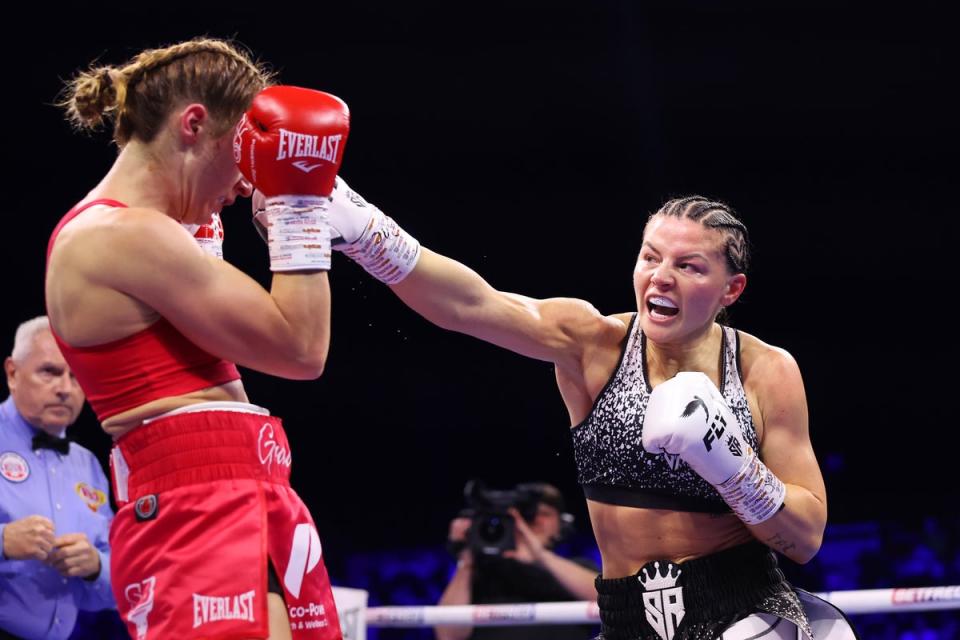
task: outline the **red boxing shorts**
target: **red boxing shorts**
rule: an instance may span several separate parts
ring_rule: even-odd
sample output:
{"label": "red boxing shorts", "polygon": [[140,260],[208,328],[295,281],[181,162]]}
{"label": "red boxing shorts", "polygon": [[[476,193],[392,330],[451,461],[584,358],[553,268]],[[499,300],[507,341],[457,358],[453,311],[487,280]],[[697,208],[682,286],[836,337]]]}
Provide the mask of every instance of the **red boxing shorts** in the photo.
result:
{"label": "red boxing shorts", "polygon": [[[110,530],[112,585],[119,612],[133,639],[268,638],[267,594],[268,562],[273,565],[282,588],[294,640],[343,640],[317,531],[308,510],[289,484],[291,454],[280,419],[252,412],[219,409],[196,411],[164,415],[120,437],[111,455],[111,470],[119,509]],[[251,405],[228,403],[255,411]]]}

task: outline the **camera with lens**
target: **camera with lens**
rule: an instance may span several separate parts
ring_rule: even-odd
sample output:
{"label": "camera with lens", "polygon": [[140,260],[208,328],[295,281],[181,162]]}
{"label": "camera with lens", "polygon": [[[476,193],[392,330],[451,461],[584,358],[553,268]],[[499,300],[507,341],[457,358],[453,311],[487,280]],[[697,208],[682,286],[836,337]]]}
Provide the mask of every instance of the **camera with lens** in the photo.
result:
{"label": "camera with lens", "polygon": [[495,490],[486,488],[480,480],[471,480],[466,484],[464,492],[468,507],[459,515],[471,518],[471,525],[467,537],[466,545],[476,554],[490,556],[499,556],[505,551],[516,549],[516,524],[508,509],[513,508],[517,510],[526,522],[532,522],[537,514],[538,505],[541,500],[541,492],[528,485],[521,485],[509,490]]}

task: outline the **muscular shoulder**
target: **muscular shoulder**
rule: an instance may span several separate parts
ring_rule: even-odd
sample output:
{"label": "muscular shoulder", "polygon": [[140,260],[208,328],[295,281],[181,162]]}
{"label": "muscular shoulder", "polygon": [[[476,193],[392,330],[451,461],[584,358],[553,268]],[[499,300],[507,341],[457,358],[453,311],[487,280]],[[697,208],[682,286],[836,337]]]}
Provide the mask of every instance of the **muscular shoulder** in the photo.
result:
{"label": "muscular shoulder", "polygon": [[570,298],[551,298],[535,302],[544,327],[550,327],[548,341],[553,355],[551,359],[558,366],[558,372],[580,381],[586,371],[603,353],[616,351],[625,336],[629,322],[629,314],[604,316],[591,304],[583,300]]}
{"label": "muscular shoulder", "polygon": [[629,312],[615,314],[604,317],[602,324],[598,326],[597,337],[597,346],[617,353],[618,358],[622,345],[627,337],[634,314]]}
{"label": "muscular shoulder", "polygon": [[541,301],[540,307],[541,313],[545,318],[550,318],[557,326],[579,341],[595,342],[612,339],[618,341],[624,335],[629,322],[630,314],[621,314],[609,316],[604,316],[590,303],[584,300],[572,298],[551,298]]}
{"label": "muscular shoulder", "polygon": [[576,345],[580,362],[589,361],[597,350],[618,349],[626,334],[630,323],[630,313],[604,316],[589,302],[572,298],[553,298],[542,301],[540,308],[542,316],[563,335],[559,339]]}
{"label": "muscular shoulder", "polygon": [[748,333],[739,330],[740,340],[740,356],[744,379],[753,378],[765,378],[772,375],[783,374],[793,371],[799,371],[797,363],[791,354],[782,348],[771,345]]}
{"label": "muscular shoulder", "polygon": [[75,242],[82,250],[82,255],[95,262],[97,272],[101,274],[113,274],[122,277],[135,271],[165,269],[178,269],[188,264],[188,257],[202,258],[203,252],[183,227],[170,217],[154,209],[142,208],[128,208],[109,211],[77,228]]}
{"label": "muscular shoulder", "polygon": [[173,219],[156,209],[141,207],[117,207],[102,205],[97,205],[83,212],[63,227],[58,236],[57,244],[63,239],[71,239],[97,233],[125,234],[141,230],[168,228],[176,223]]}
{"label": "muscular shoulder", "polygon": [[149,246],[163,246],[171,243],[192,246],[188,232],[173,219],[157,210],[146,208],[129,208],[124,210],[114,210],[110,216],[105,216],[98,227],[97,233],[106,233],[111,240],[142,249]]}
{"label": "muscular shoulder", "polygon": [[741,341],[741,365],[745,389],[756,398],[762,409],[768,411],[772,409],[795,404],[803,399],[803,385],[799,367],[793,356],[785,349],[771,345],[749,334],[740,331]]}
{"label": "muscular shoulder", "polygon": [[70,255],[71,260],[80,257],[94,261],[107,260],[131,250],[139,256],[169,249],[171,243],[175,246],[190,247],[189,236],[177,222],[155,209],[139,208],[100,207],[82,214],[63,228],[57,238],[51,260]]}

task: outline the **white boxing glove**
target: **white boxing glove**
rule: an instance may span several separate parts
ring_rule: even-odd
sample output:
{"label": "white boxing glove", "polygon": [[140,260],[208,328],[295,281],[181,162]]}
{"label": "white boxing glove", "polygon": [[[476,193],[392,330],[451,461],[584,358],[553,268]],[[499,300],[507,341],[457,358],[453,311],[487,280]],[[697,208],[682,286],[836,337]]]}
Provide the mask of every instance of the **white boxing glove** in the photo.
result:
{"label": "white boxing glove", "polygon": [[[420,243],[400,227],[395,221],[350,188],[342,178],[337,177],[333,191],[322,207],[330,230],[330,247],[351,258],[377,279],[388,284],[394,284],[404,279],[416,265],[420,255]],[[262,212],[266,209],[267,200],[260,191],[255,191],[252,200],[255,224],[260,235],[266,239]]]}
{"label": "white boxing glove", "polygon": [[678,455],[703,478],[714,485],[721,484],[740,470],[749,446],[744,442],[741,426],[708,376],[699,372],[681,372],[653,389],[646,410],[642,432],[642,442],[644,449],[651,453],[666,453]]}
{"label": "white boxing glove", "polygon": [[359,194],[351,189],[341,177],[337,176],[331,196],[330,215],[330,223],[333,229],[331,243],[333,249],[343,251],[361,238],[370,226],[376,222],[378,212],[381,217],[385,217],[379,209],[369,203]]}
{"label": "white boxing glove", "polygon": [[[321,206],[326,212],[326,222],[330,227],[330,241],[332,248],[342,249],[345,242],[351,242],[359,238],[372,214],[372,210],[368,213],[364,211],[358,215],[351,217],[338,210],[336,216],[331,215],[330,209],[331,197]],[[268,243],[268,236],[265,221],[265,214],[267,206],[267,198],[261,191],[255,190],[252,195],[251,203],[254,226],[263,240]],[[341,229],[345,229],[350,240],[345,240],[344,233]],[[354,211],[346,211],[348,215]],[[337,184],[341,180],[337,178]]]}
{"label": "white boxing glove", "polygon": [[757,524],[775,515],[785,499],[785,486],[762,462],[743,436],[742,427],[709,377],[699,372],[682,372],[653,388],[646,410],[642,431],[642,444],[645,450],[653,454],[666,453],[678,455],[698,474],[715,487],[734,512],[747,524]]}

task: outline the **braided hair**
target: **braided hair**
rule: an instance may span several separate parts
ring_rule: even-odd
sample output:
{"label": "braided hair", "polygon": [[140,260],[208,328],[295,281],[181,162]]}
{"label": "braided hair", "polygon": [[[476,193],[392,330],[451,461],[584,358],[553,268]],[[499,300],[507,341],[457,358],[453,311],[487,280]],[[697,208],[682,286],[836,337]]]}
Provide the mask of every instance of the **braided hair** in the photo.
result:
{"label": "braided hair", "polygon": [[256,94],[271,82],[271,74],[259,63],[253,61],[248,53],[230,42],[208,38],[196,38],[163,48],[144,50],[122,65],[92,67],[76,75],[65,87],[58,104],[66,110],[68,119],[77,129],[97,129],[112,122],[114,141],[122,148],[132,137],[149,144],[161,129],[172,110],[185,102],[201,102],[211,113],[215,135],[222,135],[237,122]]}

